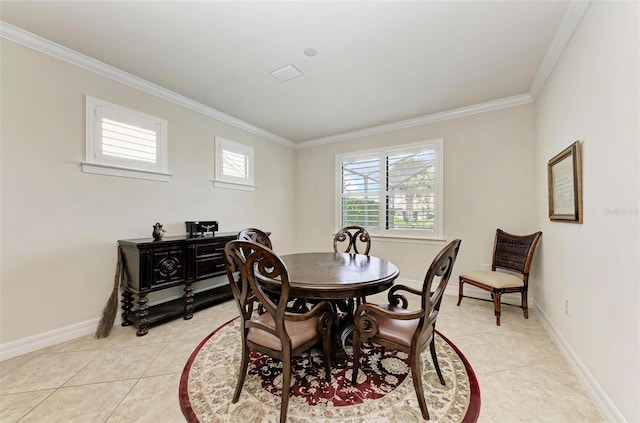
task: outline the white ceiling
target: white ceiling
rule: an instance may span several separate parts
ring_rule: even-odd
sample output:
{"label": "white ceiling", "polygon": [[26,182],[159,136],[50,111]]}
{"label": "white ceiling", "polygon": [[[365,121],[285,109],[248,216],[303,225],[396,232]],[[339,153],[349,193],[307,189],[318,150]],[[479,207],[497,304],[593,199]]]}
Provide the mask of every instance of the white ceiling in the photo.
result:
{"label": "white ceiling", "polygon": [[[279,2],[207,1],[1,1],[0,16],[3,21],[167,89],[289,141],[313,143],[336,138],[367,128],[420,119],[488,102],[500,104],[515,96],[531,100],[553,65],[551,55],[561,53],[562,33],[566,43],[570,1],[379,1],[329,2],[285,1]],[[287,64],[293,64],[305,74],[284,84],[278,81],[269,73]],[[311,46],[318,50],[316,57],[306,57],[304,49]]]}

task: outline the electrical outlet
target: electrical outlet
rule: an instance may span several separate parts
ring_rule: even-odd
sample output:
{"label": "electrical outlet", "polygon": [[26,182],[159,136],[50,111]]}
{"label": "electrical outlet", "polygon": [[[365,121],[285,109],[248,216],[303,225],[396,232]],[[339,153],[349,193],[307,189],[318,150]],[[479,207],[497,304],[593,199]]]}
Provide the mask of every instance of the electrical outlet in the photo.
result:
{"label": "electrical outlet", "polygon": [[566,316],[570,316],[570,303],[569,299],[564,299],[564,312]]}
{"label": "electrical outlet", "polygon": [[491,265],[489,264],[483,264],[482,266],[482,270],[485,271],[491,271]]}

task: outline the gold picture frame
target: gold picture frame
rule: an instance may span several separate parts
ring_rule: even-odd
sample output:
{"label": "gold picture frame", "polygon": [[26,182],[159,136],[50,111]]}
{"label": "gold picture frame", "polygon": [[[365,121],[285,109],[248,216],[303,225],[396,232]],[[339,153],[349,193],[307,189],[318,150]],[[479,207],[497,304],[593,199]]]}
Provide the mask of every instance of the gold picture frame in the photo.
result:
{"label": "gold picture frame", "polygon": [[583,224],[583,218],[581,154],[580,141],[577,141],[549,160],[548,165],[548,193],[549,217],[551,221],[569,222]]}

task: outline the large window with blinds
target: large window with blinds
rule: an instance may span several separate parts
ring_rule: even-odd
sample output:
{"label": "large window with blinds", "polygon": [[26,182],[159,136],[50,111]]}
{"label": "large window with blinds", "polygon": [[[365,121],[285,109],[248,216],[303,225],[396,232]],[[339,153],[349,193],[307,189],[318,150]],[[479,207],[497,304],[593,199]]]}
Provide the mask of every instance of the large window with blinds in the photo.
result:
{"label": "large window with blinds", "polygon": [[439,139],[416,144],[388,147],[382,150],[368,151],[338,155],[336,159],[336,227],[352,225],[364,226],[373,234],[393,236],[416,236],[428,238],[442,238],[443,180],[443,140]]}
{"label": "large window with blinds", "polygon": [[90,173],[97,173],[157,180],[168,180],[168,166],[167,121],[144,113],[88,96],[86,100],[87,134],[86,163],[82,164],[84,171]]}

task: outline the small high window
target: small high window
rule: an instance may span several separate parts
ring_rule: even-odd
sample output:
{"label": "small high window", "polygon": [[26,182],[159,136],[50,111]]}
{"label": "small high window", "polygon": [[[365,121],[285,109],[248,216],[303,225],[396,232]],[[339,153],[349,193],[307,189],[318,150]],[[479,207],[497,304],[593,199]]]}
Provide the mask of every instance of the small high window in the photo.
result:
{"label": "small high window", "polygon": [[218,136],[215,136],[215,175],[214,186],[217,187],[255,191],[254,180],[254,153],[253,148]]}
{"label": "small high window", "polygon": [[147,114],[91,97],[86,96],[86,123],[87,127],[86,148],[86,161],[83,165],[83,172],[165,181],[169,181],[168,162],[167,121]]}

